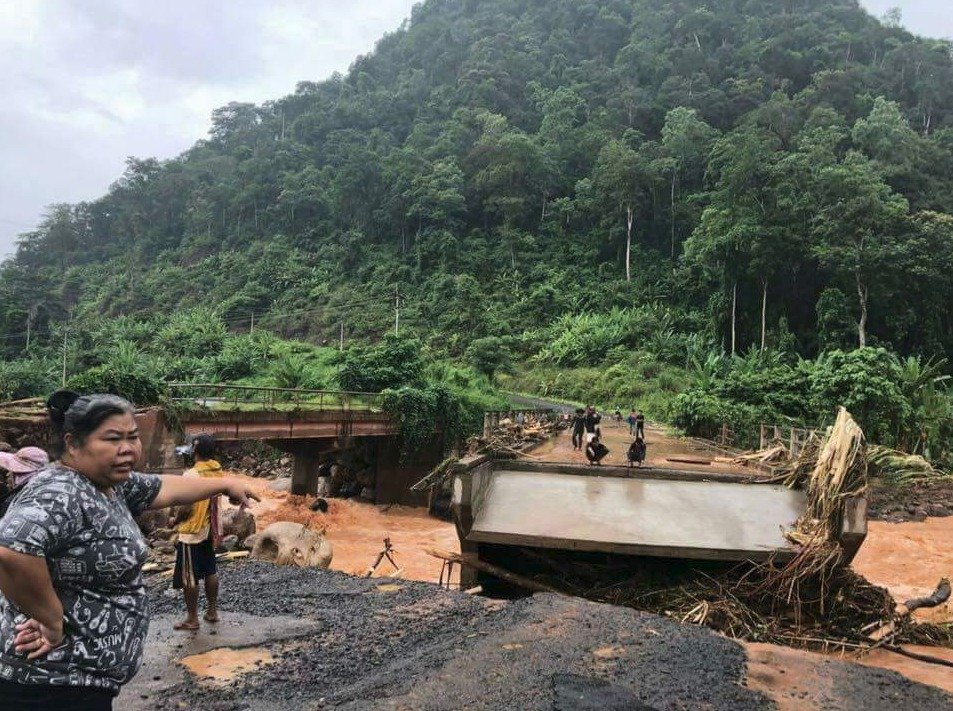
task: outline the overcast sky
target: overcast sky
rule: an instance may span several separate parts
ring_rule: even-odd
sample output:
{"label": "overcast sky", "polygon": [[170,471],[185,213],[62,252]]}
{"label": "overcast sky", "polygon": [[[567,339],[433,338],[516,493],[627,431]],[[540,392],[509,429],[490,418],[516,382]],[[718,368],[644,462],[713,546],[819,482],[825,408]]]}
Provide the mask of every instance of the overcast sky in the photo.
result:
{"label": "overcast sky", "polygon": [[[410,13],[413,0],[13,0],[0,0],[0,91],[4,105],[0,113],[0,258],[12,252],[16,234],[33,228],[50,202],[74,202],[99,197],[122,172],[126,156],[169,158],[179,154],[207,132],[211,110],[232,101],[260,102],[290,94],[299,80],[323,80],[335,71],[344,72],[357,55],[370,51],[378,37],[397,28]],[[902,7],[904,24],[916,33],[953,38],[953,15],[946,0],[860,0],[875,16],[894,6]]]}

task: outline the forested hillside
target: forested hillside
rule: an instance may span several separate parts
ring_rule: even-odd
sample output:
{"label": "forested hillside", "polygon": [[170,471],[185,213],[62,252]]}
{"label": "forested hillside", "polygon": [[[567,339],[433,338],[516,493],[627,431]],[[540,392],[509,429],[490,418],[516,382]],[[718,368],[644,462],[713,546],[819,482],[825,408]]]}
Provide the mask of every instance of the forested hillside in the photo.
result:
{"label": "forested hillside", "polygon": [[[466,358],[489,374],[513,359],[559,368],[619,363],[637,350],[683,370],[715,353],[773,352],[789,359],[864,346],[886,348],[874,362],[915,354],[940,377],[953,346],[953,66],[949,43],[920,39],[868,15],[852,0],[429,0],[344,76],[299,84],[295,93],[260,106],[233,103],[214,112],[209,136],[174,161],[130,159],[126,171],[99,201],[53,207],[39,230],[23,236],[17,254],[0,269],[0,347],[7,360],[51,363],[67,323],[77,345],[68,355],[72,372],[99,363],[105,342],[147,348],[172,317],[201,304],[232,329],[256,325],[315,342],[377,338],[394,325],[395,295],[400,294],[402,325],[443,358]],[[812,415],[776,406],[775,412],[802,420]],[[168,377],[198,376],[180,362]]]}

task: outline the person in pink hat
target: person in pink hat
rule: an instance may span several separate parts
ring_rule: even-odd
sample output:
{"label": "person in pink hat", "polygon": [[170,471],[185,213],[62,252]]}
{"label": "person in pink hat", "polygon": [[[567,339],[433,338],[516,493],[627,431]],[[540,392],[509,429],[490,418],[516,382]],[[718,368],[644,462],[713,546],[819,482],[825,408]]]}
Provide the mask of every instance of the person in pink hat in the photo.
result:
{"label": "person in pink hat", "polygon": [[4,469],[13,474],[13,490],[17,490],[33,477],[37,473],[50,463],[49,455],[40,447],[28,446],[20,449],[14,453],[0,452],[0,469]]}

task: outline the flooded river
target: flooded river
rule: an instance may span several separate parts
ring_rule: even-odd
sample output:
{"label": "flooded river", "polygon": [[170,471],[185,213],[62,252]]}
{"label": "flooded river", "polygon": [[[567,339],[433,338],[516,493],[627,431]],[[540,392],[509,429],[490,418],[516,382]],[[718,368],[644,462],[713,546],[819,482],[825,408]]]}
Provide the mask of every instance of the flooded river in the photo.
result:
{"label": "flooded river", "polygon": [[[365,575],[384,547],[383,538],[389,537],[393,548],[392,555],[400,569],[400,577],[425,582],[438,582],[443,562],[425,553],[427,547],[459,552],[459,543],[454,525],[431,517],[425,509],[402,506],[379,506],[354,500],[330,499],[328,513],[312,512],[309,507],[315,498],[294,496],[287,492],[271,490],[270,481],[245,477],[263,499],[249,509],[255,515],[259,532],[271,523],[282,521],[298,522],[313,529],[324,529],[333,547],[332,569],[356,575]],[[385,577],[397,572],[386,558],[376,571],[375,576]],[[454,571],[453,584],[458,581],[458,571]]]}

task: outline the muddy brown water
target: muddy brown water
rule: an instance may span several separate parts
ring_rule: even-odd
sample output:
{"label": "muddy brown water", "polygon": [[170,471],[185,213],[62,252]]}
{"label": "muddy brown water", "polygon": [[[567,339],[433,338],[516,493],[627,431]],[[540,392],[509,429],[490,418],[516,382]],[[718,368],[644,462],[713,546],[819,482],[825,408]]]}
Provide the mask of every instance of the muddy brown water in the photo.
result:
{"label": "muddy brown water", "polygon": [[[853,563],[854,569],[873,583],[887,588],[898,602],[930,594],[942,578],[953,578],[953,517],[927,519],[922,522],[889,523],[871,520],[868,524],[868,536]],[[940,623],[953,621],[953,605],[950,601],[936,608],[918,610],[914,614],[919,619]],[[953,677],[953,671],[947,671]]]}
{"label": "muddy brown water", "polygon": [[[393,547],[392,556],[400,568],[396,569],[384,558],[373,577],[389,577],[400,571],[398,577],[425,582],[439,582],[443,563],[425,552],[427,547],[456,552],[460,551],[459,541],[453,524],[430,517],[426,509],[403,506],[378,506],[356,500],[330,499],[328,513],[312,512],[309,508],[315,497],[296,496],[268,488],[271,481],[242,476],[263,499],[253,503],[249,510],[255,515],[258,531],[277,521],[293,521],[317,530],[322,529],[334,548],[331,569],[355,575],[365,575],[384,547],[383,539],[388,536]],[[454,585],[459,581],[458,569],[453,576]]]}
{"label": "muddy brown water", "polygon": [[241,675],[274,663],[274,658],[268,649],[261,647],[235,649],[226,647],[215,649],[199,654],[184,657],[179,663],[202,680],[222,684],[233,681]]}

